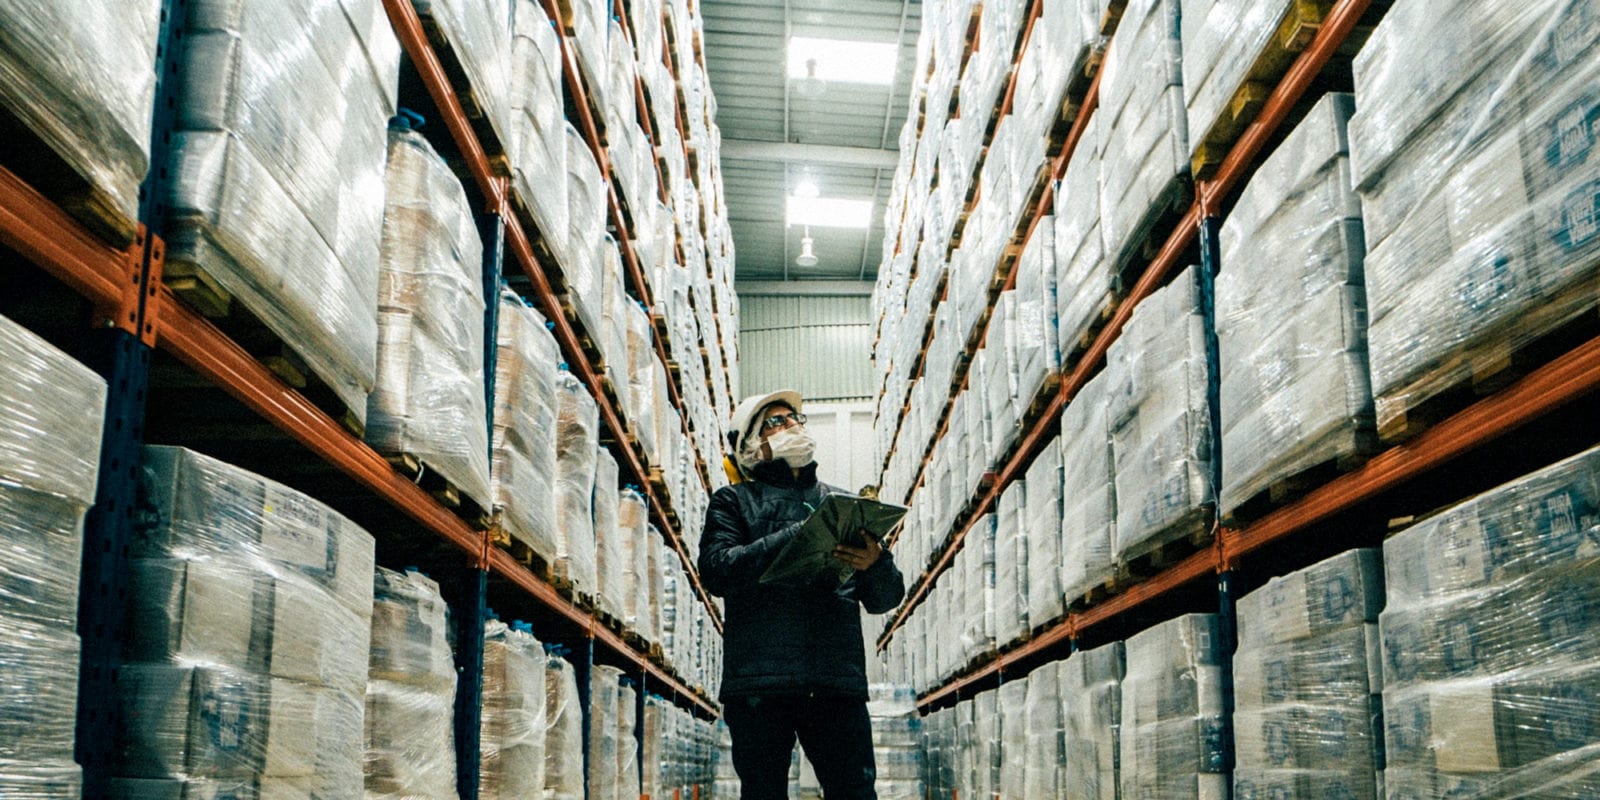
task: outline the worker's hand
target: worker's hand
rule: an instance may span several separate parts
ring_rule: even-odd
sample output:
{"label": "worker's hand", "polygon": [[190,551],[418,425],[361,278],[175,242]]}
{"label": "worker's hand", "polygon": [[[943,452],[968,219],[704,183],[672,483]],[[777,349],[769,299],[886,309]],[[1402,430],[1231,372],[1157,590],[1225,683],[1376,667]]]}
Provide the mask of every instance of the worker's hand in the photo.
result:
{"label": "worker's hand", "polygon": [[832,554],[834,558],[857,571],[868,569],[879,560],[883,551],[882,545],[864,530],[859,533],[864,546],[856,547],[841,544],[836,547]]}

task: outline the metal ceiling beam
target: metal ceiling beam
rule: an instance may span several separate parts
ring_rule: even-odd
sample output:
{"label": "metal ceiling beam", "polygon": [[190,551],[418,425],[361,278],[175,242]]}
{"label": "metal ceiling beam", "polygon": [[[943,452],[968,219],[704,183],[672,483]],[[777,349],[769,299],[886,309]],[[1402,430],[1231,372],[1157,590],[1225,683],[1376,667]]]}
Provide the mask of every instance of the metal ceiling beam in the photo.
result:
{"label": "metal ceiling beam", "polygon": [[792,163],[828,164],[863,167],[878,169],[895,169],[899,157],[896,151],[863,147],[772,142],[732,139],[723,139],[721,153],[723,160],[742,160]]}

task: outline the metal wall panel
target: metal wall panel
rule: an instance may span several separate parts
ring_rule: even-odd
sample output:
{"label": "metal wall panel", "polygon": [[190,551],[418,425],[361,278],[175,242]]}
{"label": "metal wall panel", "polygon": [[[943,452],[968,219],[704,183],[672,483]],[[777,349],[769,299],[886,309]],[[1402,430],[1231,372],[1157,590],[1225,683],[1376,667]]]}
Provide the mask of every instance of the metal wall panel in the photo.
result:
{"label": "metal wall panel", "polygon": [[741,296],[740,364],[741,396],[781,388],[794,388],[811,400],[863,399],[871,396],[870,346],[871,342],[870,297],[860,296],[755,296]]}

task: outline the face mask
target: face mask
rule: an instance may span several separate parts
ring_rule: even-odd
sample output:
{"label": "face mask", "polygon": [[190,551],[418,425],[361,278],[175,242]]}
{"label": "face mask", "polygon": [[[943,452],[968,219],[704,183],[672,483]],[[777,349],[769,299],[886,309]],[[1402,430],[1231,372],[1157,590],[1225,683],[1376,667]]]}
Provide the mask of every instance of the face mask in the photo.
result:
{"label": "face mask", "polygon": [[782,459],[793,469],[798,469],[813,463],[816,446],[815,440],[801,427],[792,427],[771,435],[765,442],[770,447],[773,459]]}

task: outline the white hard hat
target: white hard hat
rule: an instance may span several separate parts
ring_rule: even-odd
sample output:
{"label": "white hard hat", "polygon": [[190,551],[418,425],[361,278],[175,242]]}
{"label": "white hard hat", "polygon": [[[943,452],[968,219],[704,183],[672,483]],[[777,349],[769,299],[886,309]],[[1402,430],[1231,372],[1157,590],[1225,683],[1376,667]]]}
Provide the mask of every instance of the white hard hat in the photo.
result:
{"label": "white hard hat", "polygon": [[733,413],[728,438],[732,454],[737,454],[743,446],[745,438],[751,433],[756,421],[755,417],[761,410],[774,403],[780,403],[789,407],[796,413],[801,413],[802,396],[799,392],[785,389],[763,394],[750,396],[740,402]]}

